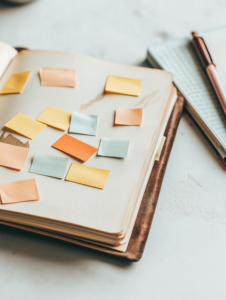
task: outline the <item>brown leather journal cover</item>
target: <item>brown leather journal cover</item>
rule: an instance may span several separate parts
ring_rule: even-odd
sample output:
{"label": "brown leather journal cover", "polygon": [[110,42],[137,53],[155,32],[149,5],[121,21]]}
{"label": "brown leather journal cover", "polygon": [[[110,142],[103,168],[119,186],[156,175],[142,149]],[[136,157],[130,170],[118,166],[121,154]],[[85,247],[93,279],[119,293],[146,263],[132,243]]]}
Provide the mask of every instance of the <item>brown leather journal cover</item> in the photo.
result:
{"label": "brown leather journal cover", "polygon": [[[74,241],[76,244],[101,251],[117,257],[131,261],[138,261],[141,259],[152,223],[159,195],[165,172],[170,154],[176,134],[180,119],[182,114],[184,103],[184,98],[178,91],[178,98],[175,105],[165,131],[166,140],[162,151],[161,156],[159,161],[155,161],[152,172],[147,185],[142,201],[137,217],[131,237],[126,252],[120,252],[105,248],[97,247],[85,242]],[[7,225],[23,229],[53,237],[60,239],[67,240],[67,238],[47,232],[36,230],[32,228],[27,228],[13,224],[8,223]],[[5,222],[0,222],[1,223],[7,224]]]}

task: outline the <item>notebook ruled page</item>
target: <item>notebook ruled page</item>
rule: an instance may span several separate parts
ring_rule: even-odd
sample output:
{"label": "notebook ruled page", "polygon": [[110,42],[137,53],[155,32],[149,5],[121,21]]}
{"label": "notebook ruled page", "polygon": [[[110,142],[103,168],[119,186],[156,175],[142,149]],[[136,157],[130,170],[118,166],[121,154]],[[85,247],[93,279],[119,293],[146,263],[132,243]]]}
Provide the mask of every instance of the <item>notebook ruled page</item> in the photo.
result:
{"label": "notebook ruled page", "polygon": [[194,109],[213,133],[221,145],[226,149],[226,118],[213,88],[199,60],[189,39],[176,39],[154,45],[149,48],[149,54],[153,57],[160,67],[174,74],[174,82],[178,88],[183,94],[188,102]]}

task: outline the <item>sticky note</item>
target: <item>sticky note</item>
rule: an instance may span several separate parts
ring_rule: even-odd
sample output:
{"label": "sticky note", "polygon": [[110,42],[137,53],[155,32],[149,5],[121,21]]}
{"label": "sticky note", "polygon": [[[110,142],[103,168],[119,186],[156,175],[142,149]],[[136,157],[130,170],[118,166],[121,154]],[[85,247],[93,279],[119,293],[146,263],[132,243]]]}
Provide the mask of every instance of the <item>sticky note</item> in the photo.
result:
{"label": "sticky note", "polygon": [[52,146],[53,147],[70,155],[84,162],[88,160],[98,149],[77,139],[66,134],[64,134],[60,139],[55,142]]}
{"label": "sticky note", "polygon": [[5,127],[14,131],[22,135],[31,139],[32,139],[44,129],[47,126],[43,124],[21,113],[18,113],[10,120],[4,125]]}
{"label": "sticky note", "polygon": [[46,68],[45,68],[42,68],[40,71],[41,86],[48,86],[67,87],[75,87],[76,85],[76,74],[75,70],[69,69]]}
{"label": "sticky note", "polygon": [[56,129],[64,131],[68,129],[70,125],[71,114],[72,113],[55,107],[49,106],[45,109],[45,110],[37,119],[37,121],[41,122],[49,126],[56,128]]}
{"label": "sticky note", "polygon": [[110,157],[125,158],[127,155],[129,147],[130,141],[128,140],[118,140],[102,137],[100,146],[98,151],[98,155]]}
{"label": "sticky note", "polygon": [[73,162],[66,177],[66,180],[85,185],[101,189],[103,189],[105,185],[110,174],[110,170],[101,169],[83,165],[76,163]]}
{"label": "sticky note", "polygon": [[162,138],[156,154],[155,156],[155,160],[158,161],[160,160],[161,153],[165,142],[166,138],[164,135]]}
{"label": "sticky note", "polygon": [[128,95],[135,96],[139,96],[140,94],[142,82],[142,80],[129,78],[123,77],[113,76],[109,76],[108,75],[107,80],[105,87],[105,92],[112,93]]}
{"label": "sticky note", "polygon": [[13,182],[4,183],[0,183],[0,193],[1,203],[4,204],[8,204],[22,202],[31,201],[35,201],[40,199],[36,181],[35,179],[27,179],[29,180],[24,180]]}
{"label": "sticky note", "polygon": [[140,126],[142,123],[143,112],[143,108],[131,109],[118,108],[116,109],[115,118],[115,125],[119,125],[136,126]]}
{"label": "sticky note", "polygon": [[36,174],[48,176],[62,179],[64,176],[66,169],[68,161],[68,158],[59,157],[51,155],[37,151],[35,154],[30,171],[32,173],[36,173]]}
{"label": "sticky note", "polygon": [[6,83],[2,89],[0,93],[1,94],[14,94],[21,93],[24,87],[31,72],[32,71],[27,71],[23,72],[14,74],[11,75]]}
{"label": "sticky note", "polygon": [[98,119],[98,116],[96,115],[88,115],[81,113],[75,112],[73,111],[72,113],[69,131],[71,133],[75,133],[89,135],[96,135]]}
{"label": "sticky note", "polygon": [[6,167],[11,168],[17,170],[22,170],[29,152],[29,148],[21,147],[3,143],[0,142],[0,165]]}

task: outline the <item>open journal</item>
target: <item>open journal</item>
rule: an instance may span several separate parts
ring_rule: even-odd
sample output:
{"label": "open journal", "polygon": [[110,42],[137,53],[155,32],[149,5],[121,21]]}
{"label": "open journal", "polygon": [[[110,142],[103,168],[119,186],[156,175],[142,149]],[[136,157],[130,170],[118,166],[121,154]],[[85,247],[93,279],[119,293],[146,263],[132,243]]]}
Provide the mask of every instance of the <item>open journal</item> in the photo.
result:
{"label": "open journal", "polygon": [[[189,38],[181,38],[168,40],[161,43],[151,45],[148,49],[147,60],[153,67],[160,68],[172,72],[174,75],[174,82],[176,86],[184,96],[186,100],[185,106],[197,123],[201,128],[224,161],[226,161],[226,118],[216,94],[202,65],[191,42],[191,37]],[[200,34],[205,40],[216,65],[218,74],[226,90],[226,58],[225,54],[226,50],[226,27],[222,27],[214,30],[202,32]]]}
{"label": "open journal", "polygon": [[[175,88],[172,83],[173,75],[166,71],[115,64],[79,55],[47,51],[23,51],[18,53],[8,45],[0,43],[0,54],[4,52],[4,69],[0,82],[0,91],[4,90],[11,75],[21,73],[26,77],[26,83],[21,93],[0,95],[0,126],[2,133],[0,142],[12,138],[12,144],[30,149],[21,153],[27,157],[23,167],[20,171],[0,166],[0,193],[6,188],[5,183],[32,180],[32,190],[37,187],[39,194],[35,194],[33,201],[0,205],[0,224],[12,224],[18,228],[31,229],[35,232],[44,233],[79,244],[86,242],[94,245],[95,249],[103,247],[122,252],[126,251],[146,186],[156,157],[160,156],[158,149],[163,147],[163,135],[177,97]],[[69,74],[63,76],[64,80],[68,76],[72,79],[67,86],[54,86],[53,81],[57,82],[65,69],[75,70]],[[40,174],[40,167],[53,158],[52,166],[59,166],[57,170],[48,169],[45,174]],[[37,121],[30,126],[17,127],[27,123],[24,115]],[[87,178],[95,169],[108,171],[104,173],[95,173],[97,178]],[[57,115],[62,109],[65,113],[56,119],[52,118],[52,111]],[[88,119],[79,121],[80,113],[86,114]],[[125,78],[133,78],[133,81],[122,83]],[[51,75],[52,68],[59,70]],[[30,132],[33,127],[38,133]],[[15,123],[16,117],[21,123]],[[138,109],[134,117],[134,109]],[[20,130],[24,132],[22,137]]]}

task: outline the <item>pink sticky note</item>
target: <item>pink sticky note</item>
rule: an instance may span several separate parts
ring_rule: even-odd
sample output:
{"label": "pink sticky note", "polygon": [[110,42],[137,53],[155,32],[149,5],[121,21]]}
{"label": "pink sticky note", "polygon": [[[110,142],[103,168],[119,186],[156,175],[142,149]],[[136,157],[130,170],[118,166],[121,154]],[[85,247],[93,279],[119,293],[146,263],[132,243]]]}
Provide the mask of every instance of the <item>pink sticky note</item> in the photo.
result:
{"label": "pink sticky note", "polygon": [[115,125],[119,125],[136,126],[140,126],[142,123],[143,112],[143,108],[131,109],[118,108],[116,109],[115,118]]}
{"label": "pink sticky note", "polygon": [[49,86],[68,87],[75,87],[76,85],[76,75],[75,70],[69,69],[46,68],[45,68],[42,68],[40,71],[41,86]]}
{"label": "pink sticky note", "polygon": [[6,167],[18,170],[22,170],[29,152],[29,148],[21,147],[0,142],[0,165]]}
{"label": "pink sticky note", "polygon": [[4,204],[18,203],[19,202],[34,201],[39,200],[39,195],[37,186],[36,181],[35,179],[27,179],[29,180],[15,181],[17,182],[0,183],[0,195],[1,203]]}

